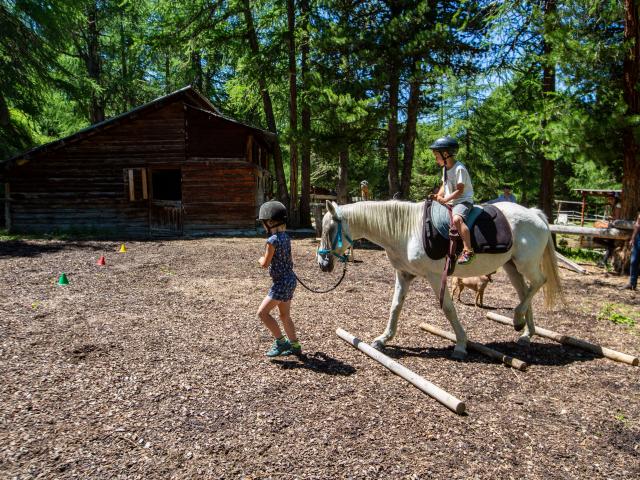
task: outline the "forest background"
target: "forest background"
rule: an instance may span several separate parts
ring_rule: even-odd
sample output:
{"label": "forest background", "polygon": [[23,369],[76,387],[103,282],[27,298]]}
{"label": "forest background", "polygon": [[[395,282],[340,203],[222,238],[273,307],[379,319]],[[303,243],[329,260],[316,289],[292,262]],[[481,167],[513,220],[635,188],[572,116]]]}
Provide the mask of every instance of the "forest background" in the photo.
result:
{"label": "forest background", "polygon": [[554,198],[577,199],[574,188],[623,189],[622,217],[633,218],[640,205],[639,124],[640,31],[637,0],[601,1],[574,0],[500,1],[374,0],[0,0],[0,160],[71,133],[191,84],[228,116],[276,132],[278,141],[272,164],[276,196],[290,207],[298,224],[309,225],[309,200],[311,185],[336,191],[340,202],[360,193],[360,181],[367,180],[373,197],[421,200],[439,183],[441,174],[428,147],[434,139],[447,133],[461,142],[459,158],[471,170],[477,202],[494,198],[502,184],[510,184],[522,204],[541,207],[551,218]]}

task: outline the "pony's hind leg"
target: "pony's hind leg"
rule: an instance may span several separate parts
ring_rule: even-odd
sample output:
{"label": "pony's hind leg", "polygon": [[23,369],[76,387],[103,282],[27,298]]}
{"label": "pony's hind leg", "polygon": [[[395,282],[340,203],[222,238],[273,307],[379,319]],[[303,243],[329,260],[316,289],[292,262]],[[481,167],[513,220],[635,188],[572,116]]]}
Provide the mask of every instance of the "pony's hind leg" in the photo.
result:
{"label": "pony's hind leg", "polygon": [[397,324],[407,292],[415,276],[406,272],[396,270],[396,281],[394,294],[387,326],[383,334],[376,338],[371,345],[378,350],[383,350],[387,342],[395,336],[397,329]]}
{"label": "pony's hind leg", "polygon": [[[518,331],[524,330],[518,341],[519,344],[528,345],[535,332],[531,302],[534,296],[544,284],[546,280],[539,267],[533,264],[523,265],[518,267],[511,261],[503,266],[516,290],[520,299],[520,303],[516,308],[514,312],[514,328]],[[530,280],[528,288],[525,279]]]}

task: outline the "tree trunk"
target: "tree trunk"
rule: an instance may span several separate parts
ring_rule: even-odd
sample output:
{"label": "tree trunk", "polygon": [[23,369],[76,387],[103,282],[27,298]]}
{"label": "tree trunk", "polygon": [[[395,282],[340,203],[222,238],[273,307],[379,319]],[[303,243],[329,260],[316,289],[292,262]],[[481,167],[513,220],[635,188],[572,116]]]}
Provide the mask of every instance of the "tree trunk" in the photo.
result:
{"label": "tree trunk", "polygon": [[[556,0],[546,0],[545,3],[544,13],[545,29],[543,41],[544,62],[543,71],[543,81],[542,90],[544,99],[543,104],[555,91],[556,80],[555,67],[551,58],[552,47],[548,38],[552,32],[551,21],[556,12]],[[551,222],[554,196],[554,184],[555,166],[554,161],[549,159],[542,152],[541,165],[541,182],[539,203],[541,209],[547,216]],[[547,119],[543,117],[543,129],[545,129],[547,124]]]}
{"label": "tree trunk", "polygon": [[165,94],[168,94],[172,92],[171,83],[171,55],[168,49],[164,51],[165,57],[165,63],[164,67],[165,71]]}
{"label": "tree trunk", "polygon": [[310,39],[309,28],[309,0],[301,0],[300,5],[301,11],[302,33],[300,49],[301,49],[301,64],[302,86],[301,125],[302,142],[301,149],[301,181],[300,226],[305,227],[311,225],[310,198],[310,180],[311,170],[310,166],[311,152],[310,138],[311,132],[311,111],[306,97],[309,87],[308,83],[309,65],[309,43]]}
{"label": "tree trunk", "polygon": [[[289,197],[283,165],[281,147],[278,138],[274,146],[274,167],[276,175],[278,195],[279,200],[285,205],[289,205]],[[250,0],[242,0],[243,12],[247,27],[247,38],[252,52],[255,59],[260,58],[260,50],[250,5]],[[277,136],[277,130],[271,97],[268,91],[266,81],[263,76],[259,76],[258,81],[267,123],[268,129]],[[258,65],[257,71],[262,71],[263,65]]]}
{"label": "tree trunk", "polygon": [[[98,18],[98,4],[96,0],[89,8],[87,16],[87,50],[84,56],[86,68],[87,68],[88,76],[96,85],[100,85],[101,81],[101,68],[100,43],[100,32],[97,24]],[[104,111],[104,102],[100,92],[92,91],[89,108],[89,119],[92,124],[98,123],[104,120],[105,116]]]}
{"label": "tree trunk", "polygon": [[639,146],[634,134],[634,129],[631,125],[633,117],[640,115],[640,98],[638,90],[638,85],[640,78],[640,27],[638,15],[638,0],[625,0],[625,19],[624,36],[625,44],[629,46],[623,63],[624,81],[624,97],[627,107],[625,115],[628,119],[623,131],[623,173],[622,186],[623,192],[621,217],[628,219],[635,218],[640,204],[640,164],[638,160]]}
{"label": "tree trunk", "polygon": [[290,131],[290,210],[289,214],[290,218],[290,222],[293,226],[297,226],[299,222],[298,187],[298,163],[297,140],[297,82],[296,59],[295,32],[295,4],[294,0],[287,0],[288,40],[288,59],[289,81],[289,109]]}
{"label": "tree trunk", "polygon": [[404,148],[403,165],[400,191],[403,198],[409,198],[415,149],[415,145],[417,126],[417,121],[421,88],[421,81],[418,77],[419,74],[417,65],[418,59],[414,59],[412,77],[410,84],[410,91],[407,109],[406,131],[404,141]]}
{"label": "tree trunk", "polygon": [[122,92],[123,102],[123,111],[127,111],[135,107],[135,100],[132,95],[130,73],[128,66],[128,40],[124,23],[124,17],[121,15],[120,24],[120,51]]}
{"label": "tree trunk", "polygon": [[388,161],[388,176],[389,196],[392,197],[400,192],[399,172],[398,163],[398,114],[399,92],[399,82],[400,68],[396,61],[391,61],[389,69],[389,113],[387,139]]}
{"label": "tree trunk", "polygon": [[348,173],[349,155],[349,151],[347,147],[339,152],[339,176],[337,190],[337,203],[342,205],[348,203]]}
{"label": "tree trunk", "polygon": [[8,125],[10,121],[10,113],[5,99],[1,92],[0,93],[0,126],[4,126],[3,127]]}
{"label": "tree trunk", "polygon": [[191,83],[199,92],[204,93],[204,75],[202,65],[202,60],[201,55],[197,48],[192,45],[190,56],[191,70],[192,76]]}

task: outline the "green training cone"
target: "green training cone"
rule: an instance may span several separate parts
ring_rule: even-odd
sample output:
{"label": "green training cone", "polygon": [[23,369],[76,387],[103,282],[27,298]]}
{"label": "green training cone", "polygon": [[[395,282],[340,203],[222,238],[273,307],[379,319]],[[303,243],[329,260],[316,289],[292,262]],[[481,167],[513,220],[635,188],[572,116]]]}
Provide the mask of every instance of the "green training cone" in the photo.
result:
{"label": "green training cone", "polygon": [[58,285],[69,285],[69,282],[67,277],[65,273],[62,273],[59,278],[58,283]]}

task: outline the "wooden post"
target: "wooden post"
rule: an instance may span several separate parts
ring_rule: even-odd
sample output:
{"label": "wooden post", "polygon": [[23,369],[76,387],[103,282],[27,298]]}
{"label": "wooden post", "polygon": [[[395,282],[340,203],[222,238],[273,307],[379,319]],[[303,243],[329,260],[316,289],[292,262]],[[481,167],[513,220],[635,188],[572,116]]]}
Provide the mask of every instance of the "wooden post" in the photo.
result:
{"label": "wooden post", "polygon": [[142,195],[144,200],[148,199],[147,178],[147,169],[145,168],[141,168],[142,180]]}
{"label": "wooden post", "polygon": [[10,191],[10,183],[5,181],[5,197],[4,201],[5,215],[5,228],[9,233],[12,227],[11,222]]}
{"label": "wooden post", "polygon": [[315,234],[317,238],[321,237],[322,231],[322,221],[323,217],[322,208],[322,204],[318,203],[311,204],[312,210],[312,214],[314,218],[315,230]]}
{"label": "wooden post", "polygon": [[[585,341],[536,326],[535,329],[535,334],[555,341],[563,344],[572,346],[586,350],[596,354],[619,362],[626,363],[633,366],[638,366],[640,362],[639,358],[594,344]],[[513,319],[491,312],[487,314],[487,318],[503,324],[513,326]]]}
{"label": "wooden post", "polygon": [[[490,348],[486,346],[472,341],[468,341],[467,344],[468,347],[496,360],[503,362],[504,364],[520,370],[524,371],[528,368],[528,364],[520,360]],[[419,324],[419,327],[424,330],[437,336],[456,342],[455,334],[440,329],[432,325],[425,323]]]}
{"label": "wooden post", "polygon": [[585,225],[584,224],[584,220],[586,204],[586,192],[583,191],[582,194],[582,199],[581,218],[581,226]]}
{"label": "wooden post", "polygon": [[129,192],[129,196],[131,202],[135,200],[135,195],[134,174],[134,170],[132,169],[128,169]]}
{"label": "wooden post", "polygon": [[357,338],[344,330],[339,328],[335,333],[342,339],[380,363],[394,373],[400,376],[430,396],[438,401],[457,414],[463,414],[466,408],[465,403],[456,398],[397,362]]}

